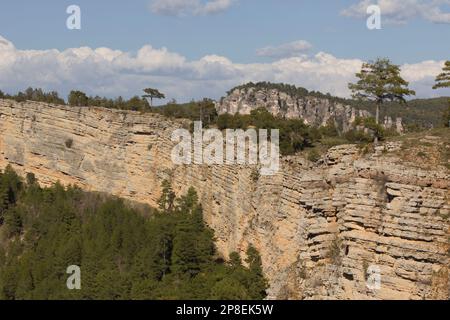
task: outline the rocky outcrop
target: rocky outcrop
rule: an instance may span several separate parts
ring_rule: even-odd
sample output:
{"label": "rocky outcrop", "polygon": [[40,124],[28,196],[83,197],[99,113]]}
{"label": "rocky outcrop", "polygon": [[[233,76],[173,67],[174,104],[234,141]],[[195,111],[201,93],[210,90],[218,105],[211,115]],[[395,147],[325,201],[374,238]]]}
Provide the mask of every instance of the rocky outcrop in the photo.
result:
{"label": "rocky outcrop", "polygon": [[[88,190],[95,190],[154,205],[159,197],[161,181],[170,179],[178,193],[185,192],[191,185],[197,189],[204,207],[206,221],[215,231],[218,250],[225,256],[234,251],[244,252],[250,242],[261,251],[264,270],[270,280],[269,298],[319,299],[449,299],[449,202],[450,174],[443,168],[425,170],[408,165],[393,155],[400,145],[390,144],[375,152],[363,156],[355,145],[334,147],[321,160],[314,164],[299,156],[283,157],[281,170],[274,176],[255,176],[255,167],[225,165],[215,166],[176,166],[171,163],[172,144],[170,137],[173,130],[190,125],[185,121],[172,121],[158,115],[93,108],[54,106],[32,102],[18,103],[8,100],[0,100],[0,168],[10,164],[21,174],[33,172],[41,183],[47,185],[59,180],[64,184],[76,184]],[[380,287],[369,289],[366,284],[371,265],[380,270]]]}
{"label": "rocky outcrop", "polygon": [[[283,117],[290,119],[303,119],[306,124],[319,127],[327,125],[331,121],[335,123],[341,130],[345,132],[349,130],[357,117],[363,118],[372,117],[371,113],[365,110],[360,110],[345,104],[339,102],[335,102],[331,99],[316,97],[310,95],[302,96],[291,95],[278,89],[267,87],[254,87],[237,88],[233,90],[225,97],[216,103],[216,108],[219,114],[229,113],[230,114],[250,114],[252,110],[259,108],[266,108],[272,115]],[[386,128],[392,128],[396,130],[400,133],[404,131],[401,118],[397,118],[395,124],[390,117],[385,117],[383,124]]]}

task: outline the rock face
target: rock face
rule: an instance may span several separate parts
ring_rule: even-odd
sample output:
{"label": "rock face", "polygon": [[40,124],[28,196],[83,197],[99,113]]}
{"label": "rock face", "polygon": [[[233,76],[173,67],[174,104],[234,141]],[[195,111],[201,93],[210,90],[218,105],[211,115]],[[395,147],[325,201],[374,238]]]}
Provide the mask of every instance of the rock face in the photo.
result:
{"label": "rock face", "polygon": [[[314,126],[325,126],[330,120],[335,122],[335,124],[345,132],[349,130],[356,117],[366,118],[374,116],[370,112],[363,110],[358,110],[350,106],[338,102],[334,102],[329,99],[310,96],[295,97],[278,89],[249,87],[247,88],[236,88],[227,96],[221,99],[221,101],[216,103],[216,108],[219,114],[229,113],[230,114],[250,114],[252,110],[259,108],[265,108],[275,116],[298,119],[303,119],[305,123]],[[386,117],[383,124],[387,128],[391,128],[396,129],[399,133],[403,132],[402,119],[397,118],[395,125],[390,117]]]}
{"label": "rock face", "polygon": [[[409,166],[388,153],[397,145],[386,146],[387,151],[363,156],[355,145],[334,147],[317,163],[313,164],[299,156],[282,158],[282,168],[276,176],[256,177],[254,167],[225,165],[219,166],[176,166],[171,163],[171,152],[174,144],[170,139],[173,130],[190,125],[184,121],[171,121],[158,115],[90,108],[55,106],[32,102],[18,103],[8,100],[0,100],[0,169],[11,163],[21,175],[32,171],[44,186],[59,180],[64,184],[76,184],[88,190],[95,190],[154,205],[159,197],[161,181],[171,179],[177,193],[185,192],[191,185],[196,188],[204,206],[206,222],[215,230],[218,250],[225,256],[234,251],[243,252],[250,243],[256,246],[262,256],[264,270],[270,281],[269,297],[284,299],[449,299],[449,280],[450,176],[444,168],[427,171]],[[366,278],[374,279],[369,270],[380,271],[380,286],[368,288]]]}

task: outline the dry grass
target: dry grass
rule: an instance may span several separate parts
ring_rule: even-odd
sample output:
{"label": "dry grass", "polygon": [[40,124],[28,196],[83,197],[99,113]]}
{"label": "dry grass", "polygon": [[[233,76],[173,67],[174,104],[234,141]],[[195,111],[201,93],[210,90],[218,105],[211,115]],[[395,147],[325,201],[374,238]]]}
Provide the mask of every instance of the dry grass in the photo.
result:
{"label": "dry grass", "polygon": [[400,150],[396,152],[397,156],[404,161],[421,168],[432,169],[441,166],[450,169],[450,128],[439,128],[421,132],[413,133],[391,138],[389,141],[402,141],[402,146]]}

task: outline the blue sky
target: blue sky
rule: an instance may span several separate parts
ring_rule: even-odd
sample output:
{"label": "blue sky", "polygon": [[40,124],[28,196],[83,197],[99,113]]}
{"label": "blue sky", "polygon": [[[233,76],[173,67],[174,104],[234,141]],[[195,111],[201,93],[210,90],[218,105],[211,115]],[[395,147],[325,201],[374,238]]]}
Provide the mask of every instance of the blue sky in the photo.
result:
{"label": "blue sky", "polygon": [[[379,0],[382,11],[382,30],[367,30],[365,13],[358,12],[356,7],[346,14],[342,11],[365,1],[374,3],[378,1],[280,0],[209,0],[221,5],[220,9],[199,13],[195,11],[205,5],[204,0],[153,0],[114,1],[100,0],[57,0],[26,1],[22,0],[2,0],[0,6],[0,36],[12,43],[16,51],[57,49],[61,53],[70,48],[88,47],[93,49],[103,47],[135,55],[144,45],[150,45],[155,49],[167,48],[168,52],[182,56],[188,63],[199,61],[206,56],[220,56],[232,62],[234,70],[245,72],[235,77],[235,82],[241,82],[268,73],[256,71],[249,65],[260,64],[264,67],[302,54],[317,60],[317,54],[324,53],[340,60],[369,60],[378,57],[388,57],[398,64],[420,64],[428,60],[438,64],[450,57],[450,16],[450,1],[442,0],[421,1],[417,0]],[[82,30],[67,30],[65,23],[67,18],[66,7],[76,3],[81,9]],[[116,94],[131,95],[137,89],[129,87],[111,92],[101,86],[97,89],[93,83],[87,86],[80,77],[80,86],[89,91],[112,95]],[[184,100],[208,95],[207,89],[185,88],[172,96]],[[283,56],[290,47],[285,45],[300,40],[309,43],[310,49]],[[279,46],[285,49],[277,57],[257,55],[258,49]],[[231,76],[227,73],[230,80],[219,84],[216,78],[211,95],[215,97],[225,90],[225,86],[234,84]],[[289,75],[282,76],[282,69],[279,76],[261,80],[285,80],[303,86],[304,79]],[[26,85],[17,80],[13,86],[0,79],[0,88],[14,90],[15,86]],[[336,85],[322,88],[335,94],[346,95],[343,88],[337,88]],[[69,90],[56,81],[42,82],[41,87],[60,86],[62,91]],[[172,91],[175,85],[166,78],[157,83]],[[146,70],[146,75],[153,79],[162,76],[153,70]],[[319,84],[315,85],[307,82],[304,86],[314,89],[322,89]],[[35,57],[27,57],[27,62],[38,64]],[[240,63],[253,72],[240,70]],[[433,95],[432,91],[425,91],[422,96]],[[177,79],[177,75],[171,72],[169,77]],[[328,59],[321,58],[319,65],[323,66],[323,61]],[[188,80],[184,74],[179,76],[184,80]],[[334,76],[330,81],[338,81]],[[303,60],[303,67],[308,60]]]}

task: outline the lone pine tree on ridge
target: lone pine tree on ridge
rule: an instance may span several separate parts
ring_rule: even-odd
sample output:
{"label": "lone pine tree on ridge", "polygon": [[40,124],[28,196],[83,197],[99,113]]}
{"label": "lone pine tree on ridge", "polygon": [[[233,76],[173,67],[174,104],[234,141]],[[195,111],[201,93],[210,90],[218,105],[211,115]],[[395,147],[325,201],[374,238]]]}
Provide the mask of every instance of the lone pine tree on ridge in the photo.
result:
{"label": "lone pine tree on ridge", "polygon": [[[385,101],[396,101],[402,103],[406,103],[405,97],[411,95],[415,95],[415,91],[408,89],[409,83],[401,77],[400,73],[401,71],[399,66],[392,64],[388,58],[378,58],[376,61],[372,62],[363,63],[361,71],[355,75],[359,80],[355,83],[349,83],[348,87],[352,92],[352,97],[359,100],[368,101],[374,101],[376,104],[376,115],[375,120],[377,125],[379,124],[380,108]],[[375,143],[378,143],[378,136],[375,134]]]}

